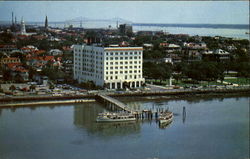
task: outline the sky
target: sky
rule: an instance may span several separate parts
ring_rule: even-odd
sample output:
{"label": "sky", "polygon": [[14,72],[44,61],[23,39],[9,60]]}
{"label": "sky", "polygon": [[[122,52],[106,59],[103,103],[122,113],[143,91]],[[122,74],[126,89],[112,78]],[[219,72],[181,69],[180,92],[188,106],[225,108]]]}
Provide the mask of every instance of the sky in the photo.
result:
{"label": "sky", "polygon": [[249,1],[143,1],[91,1],[35,1],[24,1],[20,2],[16,1],[0,1],[0,21],[11,21],[11,12],[13,11],[19,21],[22,15],[26,21],[44,21],[46,14],[49,21],[61,21],[73,19],[77,17],[84,17],[94,19],[108,19],[117,17],[139,23],[184,23],[207,24],[249,24]]}

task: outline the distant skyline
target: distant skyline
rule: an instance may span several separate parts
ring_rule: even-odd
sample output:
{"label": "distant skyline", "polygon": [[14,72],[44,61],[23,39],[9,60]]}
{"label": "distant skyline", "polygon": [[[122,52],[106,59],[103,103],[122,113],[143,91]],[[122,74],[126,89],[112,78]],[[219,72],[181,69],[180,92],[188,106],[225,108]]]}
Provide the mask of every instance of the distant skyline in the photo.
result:
{"label": "distant skyline", "polygon": [[92,19],[109,19],[117,17],[137,23],[182,23],[211,24],[249,24],[249,1],[143,1],[91,1],[35,1],[0,1],[0,21],[11,21],[11,12],[13,11],[19,22],[23,15],[25,21],[34,21],[41,22],[45,20],[45,16],[48,15],[48,21],[63,21],[73,19],[77,17],[84,17]]}

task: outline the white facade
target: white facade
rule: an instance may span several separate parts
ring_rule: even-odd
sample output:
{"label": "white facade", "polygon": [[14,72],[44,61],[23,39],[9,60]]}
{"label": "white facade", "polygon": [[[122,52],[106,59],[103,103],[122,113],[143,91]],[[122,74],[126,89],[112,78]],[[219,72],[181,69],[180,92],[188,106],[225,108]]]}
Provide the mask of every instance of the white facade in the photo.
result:
{"label": "white facade", "polygon": [[143,48],[141,47],[101,47],[82,45],[74,45],[74,77],[79,83],[83,82],[92,81],[99,86],[104,86],[110,89],[122,89],[126,86],[133,88],[137,88],[141,86],[145,81],[142,76]]}
{"label": "white facade", "polygon": [[21,24],[21,34],[26,34],[26,30],[25,25],[23,18],[22,17]]}

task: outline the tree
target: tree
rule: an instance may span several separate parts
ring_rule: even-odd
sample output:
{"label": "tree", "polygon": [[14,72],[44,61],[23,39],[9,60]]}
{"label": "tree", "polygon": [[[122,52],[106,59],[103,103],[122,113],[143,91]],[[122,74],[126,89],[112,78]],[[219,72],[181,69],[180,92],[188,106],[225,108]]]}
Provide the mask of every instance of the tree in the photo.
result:
{"label": "tree", "polygon": [[32,84],[29,88],[32,92],[36,89],[36,85],[34,85]]}
{"label": "tree", "polygon": [[16,91],[16,89],[15,85],[11,85],[9,88],[9,91],[10,89],[13,93],[15,89]]}

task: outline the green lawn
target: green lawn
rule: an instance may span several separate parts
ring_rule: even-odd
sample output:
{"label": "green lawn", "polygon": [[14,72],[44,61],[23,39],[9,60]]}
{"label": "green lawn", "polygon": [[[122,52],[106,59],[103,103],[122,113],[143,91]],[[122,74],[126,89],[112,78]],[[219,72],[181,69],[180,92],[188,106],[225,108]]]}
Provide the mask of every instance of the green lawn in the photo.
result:
{"label": "green lawn", "polygon": [[234,79],[226,79],[223,81],[235,84],[244,85],[250,84],[250,79],[248,78],[249,79],[245,78],[238,78]]}
{"label": "green lawn", "polygon": [[[215,81],[212,81],[208,83],[207,81],[202,81],[196,84],[188,83],[186,83],[180,80],[177,82],[177,81],[173,79],[172,81],[172,85],[183,86],[181,87],[186,86],[194,86],[192,85],[200,86],[215,85],[225,85],[223,84],[219,82],[219,83]],[[152,80],[146,79],[146,82],[149,83],[153,82],[153,84],[160,85],[167,85],[169,84],[169,80],[165,80],[160,83],[160,80]]]}

